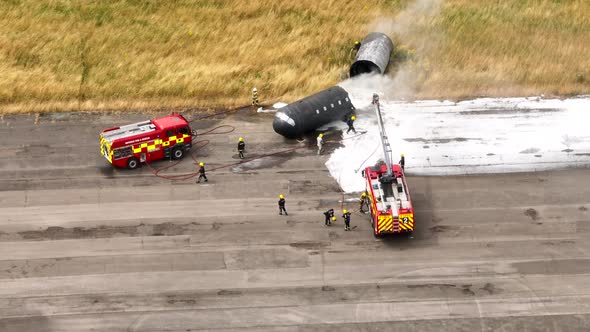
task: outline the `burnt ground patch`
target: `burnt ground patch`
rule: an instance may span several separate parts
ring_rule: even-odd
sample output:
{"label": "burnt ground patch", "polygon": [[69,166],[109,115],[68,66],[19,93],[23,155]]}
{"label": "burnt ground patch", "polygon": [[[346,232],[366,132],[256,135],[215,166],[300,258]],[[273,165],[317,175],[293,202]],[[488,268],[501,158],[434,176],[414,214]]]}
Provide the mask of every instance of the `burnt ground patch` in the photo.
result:
{"label": "burnt ground patch", "polygon": [[141,223],[136,225],[116,226],[100,226],[87,228],[85,227],[78,227],[68,228],[57,226],[53,226],[38,230],[30,230],[13,233],[0,233],[0,241],[29,240],[52,240],[75,239],[109,238],[119,236],[127,236],[131,237],[142,236],[173,236],[193,233],[204,227],[196,222],[190,222],[183,224],[177,224],[168,222],[163,223],[149,224]]}
{"label": "burnt ground patch", "polygon": [[539,219],[539,215],[538,211],[532,208],[529,208],[524,211],[524,214],[529,217],[534,221],[536,221]]}

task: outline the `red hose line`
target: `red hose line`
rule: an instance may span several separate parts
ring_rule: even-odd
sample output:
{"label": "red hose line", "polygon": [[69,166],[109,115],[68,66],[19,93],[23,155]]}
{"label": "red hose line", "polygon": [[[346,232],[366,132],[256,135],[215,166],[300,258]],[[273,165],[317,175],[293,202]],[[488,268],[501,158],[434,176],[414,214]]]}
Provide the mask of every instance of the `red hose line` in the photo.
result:
{"label": "red hose line", "polygon": [[[171,181],[184,181],[192,178],[198,175],[198,171],[188,173],[173,175],[160,174],[160,173],[173,167],[179,164],[183,160],[179,160],[171,164],[157,169],[155,169],[147,162],[145,163],[154,176]],[[303,148],[307,148],[307,146],[301,146],[266,154],[237,162],[223,165],[212,168],[208,170],[209,172],[238,165],[259,159],[280,154],[287,153]],[[211,135],[227,134],[235,131],[235,127],[230,125],[221,125],[213,128],[198,135],[198,136]],[[194,148],[195,152],[211,142],[208,140],[202,140],[194,143]],[[237,111],[239,109],[235,109],[201,117],[200,118],[191,120],[190,122],[214,116]],[[191,155],[191,157],[195,163],[200,163],[196,158],[194,151]],[[348,139],[360,136],[366,133],[362,133],[349,137],[342,139]],[[342,202],[341,207],[343,207],[344,199],[344,192],[341,186],[342,196]],[[217,130],[221,128],[228,128],[228,129],[220,132]],[[326,143],[338,143],[334,142],[327,141]],[[340,186],[340,178],[338,182]]]}
{"label": "red hose line", "polygon": [[[198,175],[198,171],[183,174],[171,175],[159,174],[162,172],[179,164],[183,160],[179,160],[171,164],[157,169],[152,167],[149,163],[145,163],[152,173],[157,177],[173,181],[181,181],[190,179]],[[299,147],[283,150],[277,152],[265,154],[254,158],[245,159],[238,162],[227,164],[215,167],[208,170],[209,172],[241,164],[262,158],[290,152],[303,148],[307,148],[307,146],[301,146]],[[212,129],[200,134],[199,136],[230,133],[234,131],[235,127],[228,125],[223,125],[212,128]],[[208,140],[202,140],[196,142],[194,145],[195,151],[204,147],[211,142]],[[194,152],[190,155],[194,161],[198,163],[199,162],[196,158]],[[226,127],[230,129],[220,132],[216,132],[219,128],[223,128]]]}

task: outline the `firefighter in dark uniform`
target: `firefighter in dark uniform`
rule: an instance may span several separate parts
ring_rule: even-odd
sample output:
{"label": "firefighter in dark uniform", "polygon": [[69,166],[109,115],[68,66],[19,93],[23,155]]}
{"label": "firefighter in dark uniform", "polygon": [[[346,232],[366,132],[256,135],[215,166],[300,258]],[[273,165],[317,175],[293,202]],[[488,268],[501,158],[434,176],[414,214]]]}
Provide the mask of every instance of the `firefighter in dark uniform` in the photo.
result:
{"label": "firefighter in dark uniform", "polygon": [[281,193],[279,196],[278,206],[279,204],[279,214],[282,215],[284,210],[285,215],[289,215],[288,214],[285,208],[285,200],[283,195]]}
{"label": "firefighter in dark uniform", "polygon": [[348,134],[351,130],[356,134],[357,133],[354,127],[354,122],[356,118],[353,114],[347,121],[348,129],[346,133]]}
{"label": "firefighter in dark uniform", "polygon": [[330,226],[331,224],[331,218],[334,217],[334,209],[330,209],[325,212],[324,211],[325,220],[325,224],[326,226]]}
{"label": "firefighter in dark uniform", "polygon": [[365,193],[364,191],[359,199],[359,210],[361,213],[365,213],[363,209],[364,206],[366,206],[368,211],[369,207],[369,202],[366,190]]}
{"label": "firefighter in dark uniform", "polygon": [[401,158],[399,162],[399,163],[403,171],[405,168],[404,169],[405,165],[405,157],[403,153],[401,154]]}
{"label": "firefighter in dark uniform", "polygon": [[344,218],[345,227],[345,231],[349,231],[350,229],[350,219],[351,213],[349,212],[345,209],[344,211],[343,209],[343,213],[342,217]]}
{"label": "firefighter in dark uniform", "polygon": [[359,48],[360,50],[361,43],[357,40],[356,40],[351,50],[350,51],[350,57],[354,59],[354,58],[358,52]]}
{"label": "firefighter in dark uniform", "polygon": [[200,166],[199,171],[199,176],[196,182],[196,183],[200,183],[202,178],[206,182],[208,182],[208,180],[206,176],[205,171],[204,163],[202,162],[200,162],[199,165]]}
{"label": "firefighter in dark uniform", "polygon": [[358,51],[360,48],[361,44],[357,39],[354,43],[353,49],[355,50],[353,51]]}
{"label": "firefighter in dark uniform", "polygon": [[243,137],[240,137],[239,139],[238,146],[237,148],[239,153],[239,157],[240,159],[244,159],[245,142],[244,141]]}

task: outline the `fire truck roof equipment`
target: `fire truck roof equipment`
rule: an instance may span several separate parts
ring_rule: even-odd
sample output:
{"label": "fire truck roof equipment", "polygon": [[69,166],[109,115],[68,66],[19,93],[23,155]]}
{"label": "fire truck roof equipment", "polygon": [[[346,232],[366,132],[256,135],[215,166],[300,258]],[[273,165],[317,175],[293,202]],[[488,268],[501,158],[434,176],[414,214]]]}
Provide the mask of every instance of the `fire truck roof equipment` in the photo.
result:
{"label": "fire truck roof equipment", "polygon": [[102,137],[108,142],[112,144],[115,140],[152,132],[158,129],[166,128],[182,124],[182,122],[187,123],[186,119],[178,114],[174,114],[150,120],[108,129],[102,132]]}
{"label": "fire truck roof equipment", "polygon": [[119,127],[116,127],[105,130],[102,135],[105,140],[111,143],[118,139],[137,135],[151,132],[156,130],[156,126],[149,120],[144,121]]}

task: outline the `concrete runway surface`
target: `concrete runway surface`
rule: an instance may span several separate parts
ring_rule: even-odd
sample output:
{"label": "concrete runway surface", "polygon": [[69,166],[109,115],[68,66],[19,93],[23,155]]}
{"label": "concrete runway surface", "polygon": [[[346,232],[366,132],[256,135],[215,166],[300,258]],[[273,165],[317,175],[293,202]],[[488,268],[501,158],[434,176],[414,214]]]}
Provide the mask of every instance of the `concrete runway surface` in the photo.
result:
{"label": "concrete runway surface", "polygon": [[[297,151],[211,172],[209,184],[196,185],[193,181],[174,182],[154,177],[146,166],[136,171],[113,169],[97,150],[99,130],[149,118],[142,114],[47,114],[37,118],[33,115],[3,116],[0,125],[0,331],[195,331],[199,330],[258,331],[394,331],[590,331],[590,169],[577,169],[537,173],[444,177],[412,177],[408,178],[416,211],[416,231],[413,237],[373,238],[367,216],[355,212],[352,218],[353,232],[344,232],[341,218],[330,228],[323,226],[323,210],[340,207],[341,193],[324,165],[328,155],[317,157],[313,142]],[[306,144],[285,141],[271,130],[272,115],[243,113],[196,122],[199,131],[226,123],[236,127],[235,133],[202,137],[211,143],[195,153],[210,168],[239,161],[235,148],[239,135],[246,138],[248,158]],[[277,195],[285,194],[289,216],[278,216]],[[171,173],[194,171],[195,163],[187,157]],[[357,203],[347,203],[346,207],[356,211]],[[160,161],[154,167],[168,166],[169,161]]]}

